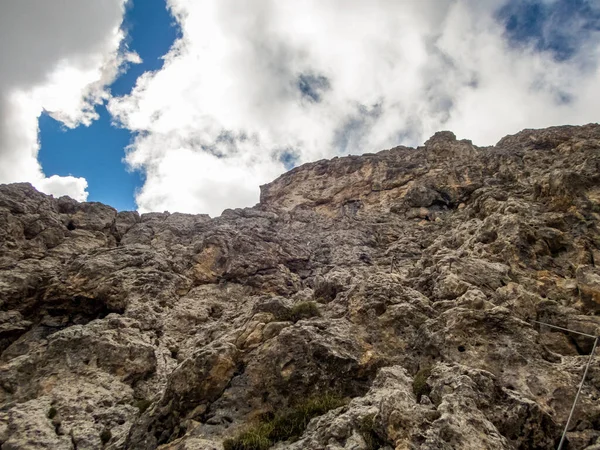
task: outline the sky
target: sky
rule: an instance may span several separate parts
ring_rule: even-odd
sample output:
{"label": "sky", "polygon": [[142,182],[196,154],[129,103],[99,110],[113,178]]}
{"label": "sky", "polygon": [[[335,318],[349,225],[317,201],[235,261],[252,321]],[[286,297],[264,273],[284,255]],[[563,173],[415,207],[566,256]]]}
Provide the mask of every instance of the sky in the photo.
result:
{"label": "sky", "polygon": [[28,181],[44,193],[106,203],[120,210],[188,212],[218,216],[224,209],[256,205],[260,186],[301,163],[342,155],[368,153],[400,145],[419,146],[436,131],[448,130],[481,146],[492,145],[504,136],[528,128],[597,122],[600,97],[600,3],[596,0],[308,0],[302,2],[221,0],[0,0],[0,183]]}

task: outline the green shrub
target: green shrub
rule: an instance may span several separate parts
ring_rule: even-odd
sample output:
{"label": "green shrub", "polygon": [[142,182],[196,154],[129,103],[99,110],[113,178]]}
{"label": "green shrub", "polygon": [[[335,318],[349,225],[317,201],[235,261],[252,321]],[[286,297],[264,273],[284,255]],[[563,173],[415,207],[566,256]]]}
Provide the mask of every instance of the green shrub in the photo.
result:
{"label": "green shrub", "polygon": [[294,322],[294,323],[302,319],[305,319],[313,317],[318,317],[321,315],[318,307],[315,301],[307,301],[295,304],[281,319]]}
{"label": "green shrub", "polygon": [[149,408],[152,403],[150,400],[144,399],[139,399],[141,400],[137,400],[134,404],[134,406],[138,408],[138,409],[141,415],[142,414]]}
{"label": "green shrub", "polygon": [[412,384],[413,392],[417,399],[418,403],[423,395],[430,395],[431,389],[427,383],[427,380],[431,374],[431,367],[424,367],[419,370],[415,376],[413,380],[413,386]]}
{"label": "green shrub", "polygon": [[112,434],[110,430],[108,429],[106,429],[102,431],[100,435],[101,442],[104,444],[108,443],[111,439],[112,438]]}
{"label": "green shrub", "polygon": [[55,418],[58,412],[56,408],[52,406],[49,410],[47,414],[47,417],[52,420],[54,418]]}
{"label": "green shrub", "polygon": [[234,438],[228,439],[224,442],[224,450],[266,450],[276,442],[298,439],[303,433],[311,419],[345,404],[345,400],[339,396],[331,393],[316,395],[285,410],[273,415],[265,415],[255,424],[251,426]]}
{"label": "green shrub", "polygon": [[367,450],[378,450],[386,445],[386,441],[382,439],[378,433],[375,428],[375,414],[371,414],[366,416],[361,419],[358,430],[362,436],[365,441]]}

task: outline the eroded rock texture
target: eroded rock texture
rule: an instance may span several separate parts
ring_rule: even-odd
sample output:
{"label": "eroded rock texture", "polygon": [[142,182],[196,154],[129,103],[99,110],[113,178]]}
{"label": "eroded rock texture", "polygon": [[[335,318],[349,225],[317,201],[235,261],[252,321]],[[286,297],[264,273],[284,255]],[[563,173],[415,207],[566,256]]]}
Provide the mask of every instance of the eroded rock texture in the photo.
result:
{"label": "eroded rock texture", "polygon": [[[237,434],[259,417],[320,393],[335,392],[347,399],[346,405],[313,419],[299,439],[273,443],[279,449],[555,449],[594,340],[532,324],[532,318],[595,335],[600,333],[600,125],[529,130],[504,138],[494,147],[480,148],[443,131],[416,149],[401,147],[376,153],[302,165],[263,187],[259,206],[225,212],[215,220],[203,215],[121,212],[104,205],[45,196],[26,184],[0,185],[0,440],[2,449],[222,449],[224,440]],[[592,365],[568,436],[570,449],[600,449],[600,357]],[[319,314],[301,307],[316,301]]]}

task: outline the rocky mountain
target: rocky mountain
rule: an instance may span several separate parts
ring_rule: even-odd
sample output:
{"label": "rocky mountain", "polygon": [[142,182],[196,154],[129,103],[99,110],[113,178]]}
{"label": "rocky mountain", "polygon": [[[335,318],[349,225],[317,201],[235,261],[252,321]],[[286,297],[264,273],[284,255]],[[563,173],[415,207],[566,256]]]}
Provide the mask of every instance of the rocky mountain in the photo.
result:
{"label": "rocky mountain", "polygon": [[[448,132],[437,133],[420,148],[399,147],[377,153],[321,161],[297,167],[261,189],[261,202],[253,208],[225,210],[219,218],[186,214],[119,212],[105,205],[43,195],[27,184],[0,185],[0,449],[155,449],[171,450],[336,449],[556,449],[595,339],[541,325],[534,320],[597,336],[600,329],[600,125],[524,131],[502,139],[496,146],[481,148]],[[590,367],[567,437],[569,449],[600,449],[600,360],[598,356]]]}

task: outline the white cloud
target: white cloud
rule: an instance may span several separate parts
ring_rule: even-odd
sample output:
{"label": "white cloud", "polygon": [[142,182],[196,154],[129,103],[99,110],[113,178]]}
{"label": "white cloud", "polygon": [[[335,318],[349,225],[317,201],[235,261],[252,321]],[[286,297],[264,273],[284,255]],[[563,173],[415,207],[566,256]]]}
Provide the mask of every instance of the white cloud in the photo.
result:
{"label": "white cloud", "polygon": [[[428,0],[409,2],[386,0],[308,0],[303,2],[218,0],[166,0],[183,32],[167,56],[162,70],[142,75],[131,95],[110,100],[110,110],[116,119],[138,135],[125,154],[128,166],[145,171],[145,183],[136,196],[140,210],[175,210],[218,214],[225,208],[251,205],[258,200],[258,187],[284,171],[288,163],[299,163],[340,154],[370,152],[400,144],[417,145],[438,129],[450,129],[482,146],[523,128],[594,121],[600,94],[600,33],[584,26],[582,13],[570,15],[560,32],[578,52],[571,58],[557,61],[551,51],[540,52],[534,41],[510,45],[496,12],[509,0]],[[94,106],[110,99],[107,87],[128,62],[139,63],[139,56],[123,51],[121,25],[126,0],[64,0],[55,3],[42,0],[8,0],[0,8],[0,182],[29,181],[48,193],[66,193],[80,199],[87,197],[85,178],[45,176],[36,158],[39,149],[37,120],[44,109],[68,127],[90,124],[97,116]],[[541,28],[545,44],[551,43],[561,18],[554,15]],[[565,1],[547,0],[549,8]],[[511,0],[517,9],[528,3]]]}
{"label": "white cloud", "polygon": [[88,186],[85,178],[69,176],[62,176],[52,175],[36,182],[35,187],[41,191],[58,197],[66,195],[78,201],[86,201],[88,196],[86,190]]}
{"label": "white cloud", "polygon": [[149,162],[145,165],[147,172],[146,185],[137,198],[141,212],[166,210],[186,212],[190,211],[195,212],[200,211],[214,215],[220,214],[225,206],[251,206],[258,200],[259,186],[266,179],[274,179],[282,169],[267,158],[263,161],[257,162],[247,161],[244,155],[252,154],[252,150],[238,157],[220,158],[205,152],[196,152],[189,148],[180,147],[169,152],[168,158]]}
{"label": "white cloud", "polygon": [[60,195],[65,193],[79,199],[86,199],[87,182],[82,178],[52,176],[46,179],[36,157],[39,150],[38,133],[38,118],[44,110],[70,128],[81,124],[88,125],[97,117],[94,106],[109,98],[106,88],[116,76],[124,62],[136,62],[136,56],[118,51],[124,34],[120,30],[126,0],[62,0],[58,2],[43,0],[7,0],[0,5],[0,118],[0,182],[30,181],[46,192]]}
{"label": "white cloud", "polygon": [[299,163],[339,154],[371,152],[401,144],[418,145],[438,129],[450,129],[480,145],[492,144],[505,135],[525,128],[594,121],[597,116],[594,101],[600,97],[598,78],[598,33],[589,35],[585,51],[567,61],[557,62],[550,52],[541,53],[528,44],[511,48],[495,15],[503,0],[437,0],[413,2],[344,0],[289,2],[270,0],[243,2],[232,0],[169,0],[169,5],[181,26],[182,37],[166,56],[163,70],[143,75],[131,95],[111,100],[109,109],[124,126],[139,133],[125,158],[132,167],[146,170],[147,178],[136,199],[140,209],[219,213],[225,208],[251,205],[258,200],[258,186],[285,170],[282,161],[289,158]]}

